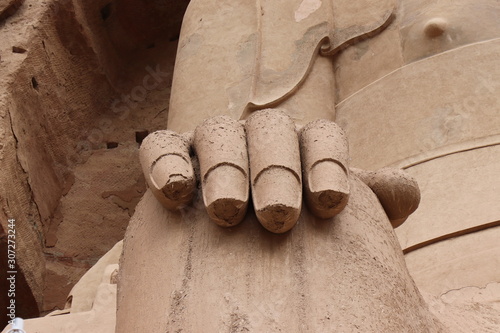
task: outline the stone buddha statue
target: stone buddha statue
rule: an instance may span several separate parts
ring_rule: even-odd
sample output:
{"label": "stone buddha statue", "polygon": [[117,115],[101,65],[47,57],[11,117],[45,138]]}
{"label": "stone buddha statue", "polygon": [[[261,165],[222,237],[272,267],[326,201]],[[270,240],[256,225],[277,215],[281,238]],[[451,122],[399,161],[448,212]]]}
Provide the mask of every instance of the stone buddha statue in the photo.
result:
{"label": "stone buddha statue", "polygon": [[397,169],[367,172],[349,167],[348,143],[344,131],[333,122],[335,114],[335,84],[332,55],[348,45],[377,34],[390,24],[395,10],[389,1],[353,5],[358,15],[346,26],[334,24],[349,4],[326,1],[241,1],[191,1],[184,19],[175,69],[169,118],[169,130],[152,133],[141,145],[141,164],[150,189],[139,205],[127,231],[120,268],[118,290],[117,332],[153,331],[158,332],[233,332],[416,331],[441,331],[441,325],[428,310],[405,267],[404,260],[393,230],[417,208],[420,197],[415,180]]}
{"label": "stone buddha statue", "polygon": [[327,0],[251,1],[218,1],[196,0],[191,2],[185,15],[179,45],[170,106],[169,128],[179,132],[191,130],[196,126],[192,119],[203,119],[225,114],[235,119],[246,119],[253,110],[278,107],[287,109],[287,114],[300,124],[321,118],[334,119],[335,85],[332,56],[347,46],[377,34],[391,23],[394,17],[395,4],[393,0],[352,2]]}
{"label": "stone buddha statue", "polygon": [[[496,331],[498,314],[486,305],[455,310],[431,311],[408,271],[394,228],[398,231],[406,252],[483,229],[494,235],[492,204],[483,205],[460,190],[441,192],[434,177],[437,169],[427,162],[452,155],[458,163],[454,175],[470,161],[461,155],[485,148],[484,164],[498,165],[498,111],[500,33],[498,0],[389,1],[301,0],[192,0],[184,17],[176,61],[167,129],[153,133],[141,143],[141,163],[149,189],[135,210],[126,233],[118,273],[116,332],[443,332]],[[433,210],[414,224],[409,217],[419,205],[420,191],[414,179],[400,169],[380,168],[389,165],[411,167],[417,165],[434,202],[428,205]],[[456,204],[471,201],[491,220],[437,224],[444,206],[447,219],[463,214],[465,205],[456,210]],[[473,239],[452,247],[453,251],[488,253]],[[418,259],[438,262],[431,269],[440,272],[439,253],[428,250]],[[475,173],[473,181],[482,184],[495,181]],[[454,291],[467,284],[467,274],[456,274],[455,280],[464,279]],[[469,314],[486,309],[491,319]],[[108,308],[97,301],[96,312]],[[111,292],[106,301],[115,302]],[[485,190],[492,198],[496,192]]]}

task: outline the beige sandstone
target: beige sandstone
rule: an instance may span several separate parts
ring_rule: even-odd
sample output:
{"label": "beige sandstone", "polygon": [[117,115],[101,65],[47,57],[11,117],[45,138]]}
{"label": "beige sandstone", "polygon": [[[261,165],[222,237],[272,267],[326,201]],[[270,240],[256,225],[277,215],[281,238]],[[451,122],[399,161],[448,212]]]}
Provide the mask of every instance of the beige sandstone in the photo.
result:
{"label": "beige sandstone", "polygon": [[[299,90],[294,100],[285,102],[282,111],[271,109],[255,112],[245,122],[250,168],[250,179],[255,216],[266,229],[278,233],[289,231],[299,218],[298,226],[282,237],[279,244],[273,245],[280,236],[259,232],[251,214],[239,225],[226,231],[205,224],[198,205],[162,216],[166,212],[149,206],[150,199],[145,198],[143,212],[135,217],[129,229],[130,238],[126,239],[120,269],[117,332],[131,332],[148,329],[158,330],[219,331],[226,328],[232,331],[318,331],[342,329],[368,331],[400,330],[442,330],[423,303],[410,280],[401,285],[397,280],[404,281],[405,270],[396,270],[396,276],[384,274],[384,266],[397,258],[397,247],[390,246],[393,235],[388,222],[389,231],[378,240],[387,246],[388,255],[381,258],[382,266],[373,265],[370,270],[373,286],[386,283],[398,285],[395,292],[409,297],[392,299],[394,308],[410,309],[411,313],[400,317],[397,311],[383,311],[385,319],[374,313],[364,316],[378,302],[390,302],[389,296],[371,294],[349,307],[350,316],[339,316],[330,322],[330,313],[338,315],[344,309],[342,299],[332,303],[338,293],[349,288],[362,289],[368,286],[363,278],[351,280],[331,275],[346,270],[363,273],[369,268],[355,268],[350,260],[321,260],[314,253],[328,253],[331,245],[319,242],[307,230],[320,227],[327,238],[348,239],[345,229],[334,231],[338,225],[358,223],[359,230],[367,231],[367,226],[360,223],[373,219],[372,227],[384,225],[377,215],[388,221],[379,203],[363,193],[372,193],[358,181],[353,203],[345,200],[355,178],[350,178],[351,185],[345,183],[348,174],[346,142],[339,130],[326,121],[322,124],[327,130],[313,132],[315,123],[305,126],[302,152],[305,165],[304,174],[313,174],[315,163],[328,161],[341,168],[341,173],[335,168],[332,184],[326,188],[343,189],[342,203],[335,213],[347,210],[332,221],[318,221],[305,209],[301,208],[302,176],[298,138],[293,121],[283,113],[290,106],[311,98]],[[192,110],[212,112],[219,98],[211,89],[228,92],[228,87],[218,88],[224,81],[202,73],[201,78],[213,78],[216,84],[201,88],[202,81],[187,83],[189,70],[205,70],[212,67],[195,63],[204,58],[197,55],[200,47],[213,46],[203,40],[208,37],[211,42],[228,42],[224,39],[210,37],[210,30],[191,35],[189,24],[203,22],[188,10],[178,55],[173,102],[181,98],[185,109],[176,104],[170,109],[171,128],[180,131],[190,128],[174,120],[188,116]],[[253,105],[270,106],[288,97],[287,87],[280,83],[276,90],[270,80],[265,94],[270,93],[269,102],[248,102]],[[252,306],[254,302],[283,303],[286,298],[294,306],[283,306],[269,317],[259,318]],[[258,66],[281,66],[264,48],[271,33],[263,33],[262,50],[263,59],[258,58]],[[207,148],[198,153],[201,172],[202,192],[208,166],[222,162],[205,162]],[[152,239],[152,235],[157,235],[146,251],[151,253],[148,266],[137,267],[143,256],[139,244]],[[145,304],[146,299],[158,306],[139,318],[131,318],[129,313]],[[147,281],[144,269],[154,271],[166,285],[160,289]],[[227,61],[228,54],[219,49],[214,59],[216,66],[232,66]],[[162,267],[156,253],[172,254],[172,266]],[[323,201],[309,200],[315,212],[323,218],[327,217],[320,208]],[[231,107],[245,115],[246,107],[240,102],[229,102]],[[261,67],[257,85],[250,93],[255,93],[266,80]],[[368,206],[365,219],[357,215],[356,208],[364,205]],[[213,140],[208,134],[204,140],[217,144],[219,134],[212,130]],[[153,289],[137,291],[130,286],[137,283]],[[312,247],[304,245],[294,251],[294,242],[316,244]],[[323,108],[323,117],[331,118],[330,107]],[[336,255],[359,252],[348,247]],[[282,8],[267,3],[267,9],[279,12]],[[205,7],[192,3],[190,8],[195,12]],[[230,67],[226,73],[230,84],[234,73]],[[410,207],[418,205],[414,196],[409,196]],[[187,46],[198,48],[189,53],[184,49],[184,40]],[[308,81],[310,73],[300,74],[299,67],[294,75],[302,75]],[[227,253],[223,264],[217,263],[222,253]],[[145,171],[154,163],[144,160]],[[232,240],[219,241],[231,232]],[[205,107],[196,107],[196,101],[204,101]],[[203,296],[207,289],[212,289],[211,297]],[[361,313],[361,321],[349,320]],[[160,313],[169,312],[166,322]],[[330,308],[326,313],[312,309]],[[331,153],[326,147],[340,147]],[[311,187],[308,183],[310,197],[314,198]],[[162,237],[170,238],[170,242],[160,241]],[[231,14],[236,14],[240,8],[233,8]],[[299,267],[290,271],[290,263]],[[203,112],[196,115],[201,118],[208,114]],[[356,247],[357,242],[349,241],[350,246]],[[146,178],[155,176],[148,170]],[[320,77],[326,77],[329,73],[320,73]],[[150,300],[154,288],[155,299]],[[149,145],[140,148],[149,151]],[[166,168],[162,174],[171,174]],[[367,255],[377,262],[376,256]]]}
{"label": "beige sandstone", "polygon": [[[347,331],[373,332],[426,331],[439,332],[440,326],[428,310],[406,270],[403,257],[391,226],[375,196],[366,185],[351,176],[350,181],[351,193],[348,205],[335,219],[327,221],[315,217],[306,209],[302,209],[298,224],[286,234],[273,234],[263,229],[253,214],[248,214],[243,222],[233,228],[222,228],[207,221],[201,198],[181,214],[165,210],[149,191],[136,210],[124,243],[124,252],[120,265],[116,332],[137,332],[147,328],[155,332],[183,330],[191,332],[207,331],[300,332]],[[156,305],[143,310],[143,304]]]}
{"label": "beige sandstone", "polygon": [[[387,70],[386,74],[371,78],[371,83],[363,88],[342,94],[343,99],[337,106],[337,121],[345,128],[349,138],[353,166],[371,169],[392,165],[403,168],[418,180],[422,194],[421,207],[396,231],[407,256],[409,268],[420,288],[438,297],[449,290],[470,286],[482,287],[498,280],[495,265],[497,245],[486,240],[498,224],[498,118],[498,80],[496,58],[499,34],[497,20],[499,7],[492,2],[444,1],[437,3],[409,1],[400,6],[396,22],[402,28],[400,55],[390,55],[387,48],[383,54],[392,57],[394,63],[404,60],[399,65]],[[339,86],[344,88],[344,83],[355,84],[363,74],[358,69],[384,60],[364,55],[358,58],[353,57],[354,48],[346,50],[337,60],[337,67],[351,71],[349,76],[337,76]],[[374,37],[375,53],[382,44],[396,48],[390,39],[399,37],[387,35],[385,39]],[[426,31],[428,24],[442,25],[444,31],[438,36],[430,37]],[[479,248],[471,239],[480,239],[478,232],[485,240]],[[380,128],[385,128],[390,135],[380,135]]]}
{"label": "beige sandstone", "polygon": [[[191,203],[195,192],[195,165],[199,164],[199,180],[202,185],[202,197],[210,219],[221,226],[230,227],[241,222],[247,210],[250,182],[254,208],[257,218],[267,230],[277,233],[289,231],[296,223],[302,207],[302,173],[306,179],[305,194],[309,207],[315,216],[325,219],[331,218],[340,213],[347,203],[349,196],[348,173],[348,145],[343,130],[334,123],[325,119],[312,122],[298,130],[289,116],[282,110],[267,109],[253,113],[244,125],[228,117],[220,116],[209,119],[196,128],[194,134],[189,132],[183,135],[170,131],[159,131],[148,136],[141,146],[140,156],[144,174],[155,197],[169,210],[181,210]],[[394,226],[400,226],[418,206],[420,199],[418,186],[414,180],[402,171],[387,169],[375,173],[355,171],[377,195]],[[195,163],[191,163],[190,152],[193,148],[196,155]]]}
{"label": "beige sandstone", "polygon": [[[337,119],[346,130],[351,141],[352,165],[374,169],[393,164],[403,166],[411,172],[412,166],[403,165],[399,160],[406,160],[424,151],[432,151],[444,146],[465,141],[469,138],[476,138],[480,131],[482,136],[495,133],[495,98],[489,98],[481,104],[471,98],[475,96],[488,96],[495,91],[496,82],[491,72],[478,77],[477,73],[488,73],[481,68],[492,67],[494,41],[484,41],[495,28],[486,33],[479,30],[461,35],[457,24],[461,24],[457,19],[464,15],[464,10],[470,2],[446,18],[443,11],[452,8],[450,4],[443,3],[434,7],[430,4],[419,4],[408,1],[400,6],[396,23],[378,36],[346,50],[346,55],[355,48],[363,46],[369,48],[371,43],[383,53],[387,53],[392,57],[379,57],[380,61],[385,61],[378,76],[367,82],[366,78],[356,81],[372,84],[359,87],[355,94],[343,93],[344,99],[336,107]],[[244,107],[245,103],[235,102],[233,96],[225,97],[216,94],[230,93],[232,86],[237,86],[239,93],[235,98],[242,100],[250,96],[250,105],[272,106],[290,110],[289,114],[300,123],[306,123],[308,118],[293,108],[299,105],[313,113],[323,109],[323,117],[332,119],[331,99],[324,99],[324,105],[310,103],[311,96],[318,96],[311,87],[322,82],[331,87],[335,86],[324,71],[315,76],[315,67],[329,68],[322,57],[310,60],[312,67],[301,84],[289,95],[285,92],[274,94],[281,97],[263,98],[261,102],[251,103],[252,98],[261,91],[265,91],[271,95],[276,91],[271,86],[268,90],[259,90],[259,82],[252,91],[241,80],[239,85],[231,80],[239,75],[230,70],[239,67],[230,61],[240,61],[229,52],[221,52],[220,65],[228,69],[221,70],[230,80],[216,79],[213,89],[219,84],[229,84],[215,93],[208,88],[200,92],[201,88],[188,82],[189,70],[210,70],[210,66],[195,65],[202,58],[181,49],[178,56],[181,76],[175,75],[173,104],[170,113],[172,129],[189,130],[189,124],[177,121],[181,115],[189,114],[189,105],[197,101],[224,102],[215,107],[210,104],[205,109],[208,113],[196,114],[203,118],[225,109],[236,118],[241,114],[236,110],[244,110],[242,118],[248,117]],[[358,173],[372,188],[379,198],[394,226],[399,226],[416,207],[420,197],[415,180],[405,176],[403,183],[397,181],[398,187],[387,185],[398,178],[398,173],[380,172],[376,173]],[[199,30],[198,34],[192,34],[194,20],[187,23],[185,32],[186,48],[195,45],[198,51],[212,44],[203,42],[205,38],[211,39],[210,30]],[[286,61],[272,63],[267,60],[266,33],[261,45],[263,58],[259,65],[281,73],[281,79],[286,77],[287,56],[275,57]],[[461,67],[460,77],[452,74],[458,71],[449,64],[472,58],[479,62],[473,67]],[[336,84],[338,91],[349,87],[342,77],[336,76],[340,79]],[[403,38],[403,48],[398,50],[393,47],[394,38]],[[367,63],[377,63],[372,59],[365,59],[357,58],[361,69]],[[420,228],[415,224],[417,232],[440,232],[435,228]],[[418,6],[429,6],[433,9],[420,16]],[[446,118],[442,120],[439,114],[432,116],[433,110],[443,110]],[[336,60],[336,66],[341,66],[346,60],[343,54]],[[290,54],[285,45],[277,43],[284,55]],[[453,105],[453,101],[463,101],[465,110]],[[469,106],[486,111],[473,115]],[[257,80],[265,80],[261,70],[256,74]],[[191,5],[192,11],[207,9],[202,6],[197,7]],[[470,281],[480,282],[471,271]],[[244,29],[252,26],[243,22],[239,28]],[[198,94],[206,94],[207,98],[192,98]],[[428,211],[425,221],[432,222]],[[421,284],[423,290],[430,290],[426,285]],[[491,22],[486,14],[485,24]],[[245,90],[250,91],[250,95],[242,94]],[[381,128],[390,130],[381,134]],[[433,201],[438,205],[443,199]],[[196,44],[190,41],[196,36]],[[394,33],[399,27],[401,34]],[[439,315],[447,316],[446,310]],[[189,10],[188,15],[197,16]],[[397,192],[390,192],[394,188],[398,188]],[[222,39],[224,43],[233,41]]]}
{"label": "beige sandstone", "polygon": [[[116,284],[114,272],[117,270],[117,264],[101,267],[100,272],[94,271],[89,275],[95,275],[100,273],[101,278],[95,281],[87,287],[95,292],[92,296],[92,300],[89,309],[84,311],[62,310],[58,310],[51,313],[44,317],[31,320],[24,320],[24,328],[25,332],[43,333],[47,332],[60,333],[80,333],[89,332],[110,333],[115,332],[116,302]],[[7,326],[3,333],[10,333]],[[90,300],[82,296],[84,302]],[[82,277],[88,280],[89,276]]]}
{"label": "beige sandstone", "polygon": [[[179,43],[169,116],[169,132],[157,132],[143,142],[141,164],[149,188],[131,221],[125,239],[118,277],[116,332],[181,330],[190,331],[407,331],[498,332],[498,219],[498,64],[498,5],[496,1],[396,1],[361,2],[307,0],[284,3],[247,1],[238,6],[226,1],[193,0],[186,15]],[[73,1],[76,15],[90,41],[100,65],[114,90],[124,85],[122,66],[129,63],[133,74],[153,55],[138,50],[165,31],[125,23],[145,16],[160,21],[153,5],[130,0],[111,5]],[[45,332],[75,332],[75,322],[82,331],[96,331],[98,322],[106,332],[114,329],[112,276],[116,265],[104,270],[101,263],[73,289],[72,309],[55,316],[30,321],[28,327]],[[18,154],[29,181],[36,207],[47,222],[56,213],[70,217],[68,206],[54,209],[78,188],[69,175],[64,186],[41,187],[42,180],[58,184],[62,178],[43,159],[46,149],[30,156],[21,152],[34,143],[19,136]],[[108,22],[105,35],[89,14],[93,5],[101,5],[101,18]],[[43,231],[46,245],[64,238],[54,223]],[[132,212],[134,205],[108,191],[102,194]],[[40,255],[40,246],[30,237],[24,251]],[[27,282],[35,293],[36,283],[44,270],[36,269]],[[107,290],[107,312],[99,310],[100,289]],[[391,224],[396,230],[410,272],[424,298],[409,275]],[[342,194],[341,204],[325,213],[324,204],[330,208],[337,201],[331,191]],[[154,110],[162,102],[151,93],[152,103],[142,109]],[[370,170],[393,166],[406,170],[383,169],[375,172],[350,169],[348,165]],[[33,90],[43,89],[39,79],[29,76]],[[349,142],[348,148],[333,119],[344,129]],[[276,204],[284,214],[262,212]],[[149,130],[165,129],[165,123],[157,122]],[[97,275],[104,274],[106,282],[98,288]],[[95,164],[100,154],[83,155]],[[23,129],[14,111],[14,129]],[[284,234],[272,234],[260,227],[257,220],[270,230]],[[292,215],[281,229],[282,215]],[[140,174],[137,162],[129,174]],[[130,191],[121,191],[121,197],[130,198]],[[101,90],[102,96],[111,95],[107,87]],[[307,125],[296,133],[294,124]],[[228,228],[204,222],[211,219]],[[94,295],[98,306],[88,307]],[[318,195],[317,184],[327,187]],[[23,271],[31,274],[28,260]],[[28,47],[20,43],[15,53]],[[335,58],[320,56],[338,52]],[[306,205],[302,204],[302,180]],[[30,199],[18,207],[28,207]],[[420,208],[409,217],[421,200]],[[211,118],[223,114],[230,118]],[[74,168],[77,175],[85,169]]]}
{"label": "beige sandstone", "polygon": [[265,228],[273,232],[281,233],[290,230],[296,223],[302,207],[302,177],[298,136],[293,122],[285,113],[274,110],[264,110],[254,114],[247,120],[246,125],[250,164],[252,196],[256,216]]}
{"label": "beige sandstone", "polygon": [[310,123],[300,130],[300,141],[302,160],[302,166],[304,170],[304,177],[306,197],[309,209],[317,216],[325,219],[330,218],[342,211],[348,201],[350,191],[347,177],[349,173],[348,162],[349,157],[348,150],[348,144],[343,130],[334,123],[323,120],[319,120]]}
{"label": "beige sandstone", "polygon": [[[4,231],[8,218],[16,218],[19,292],[27,296],[27,300],[20,300],[19,315],[28,317],[63,307],[68,293],[85,272],[123,236],[128,221],[145,189],[145,184],[138,159],[138,144],[144,132],[162,129],[166,121],[171,75],[177,42],[176,38],[185,1],[178,1],[167,8],[156,28],[164,32],[161,39],[152,36],[145,46],[135,45],[133,52],[117,49],[111,35],[112,25],[123,12],[113,5],[106,21],[101,11],[108,1],[41,1],[27,0],[10,16],[0,22],[0,97],[0,152],[1,178],[0,182],[1,224]],[[150,76],[146,83],[151,89],[156,83],[147,70],[148,65],[154,73],[158,66],[162,74],[156,87],[147,91],[147,96],[141,96],[145,76]],[[127,30],[147,29],[155,20],[148,19],[129,24]],[[122,101],[122,96],[136,96],[128,105]],[[135,9],[142,8],[150,12],[154,11],[136,3]],[[1,12],[7,3],[18,3],[6,1],[0,4]],[[172,14],[171,10],[177,10],[178,15]]]}
{"label": "beige sandstone", "polygon": [[[321,118],[334,118],[334,97],[331,92],[336,88],[331,74],[333,70],[331,59],[316,56],[320,47],[322,53],[334,53],[349,44],[376,34],[391,22],[394,4],[387,0],[374,2],[364,1],[356,4],[356,15],[349,15],[350,19],[336,20],[344,14],[346,19],[349,11],[353,9],[347,1],[318,1],[314,11],[304,8],[310,1],[293,0],[285,2],[261,1],[244,1],[236,6],[230,2],[211,1],[193,1],[187,10],[186,17],[197,18],[184,20],[177,57],[169,119],[169,128],[180,132],[189,131],[197,124],[192,119],[206,119],[217,115],[226,114],[236,119],[246,119],[252,110],[276,106],[283,102],[283,107],[290,109],[292,118],[302,124]],[[200,54],[212,54],[211,61],[206,61]],[[196,98],[202,91],[206,98]]]}
{"label": "beige sandstone", "polygon": [[399,169],[389,168],[385,168],[373,172],[369,172],[358,169],[354,170],[355,174],[369,186],[377,196],[394,228],[401,226],[405,222],[409,215],[413,213],[418,207],[420,203],[420,190],[416,180],[405,172]]}
{"label": "beige sandstone", "polygon": [[[160,201],[167,207],[171,209],[176,209],[188,204],[192,200],[195,184],[194,174],[189,154],[189,142],[179,134],[169,131],[158,131],[147,137],[141,150],[141,159],[143,171],[146,176],[146,180],[151,190]],[[162,172],[169,169],[169,173]]]}
{"label": "beige sandstone", "polygon": [[242,221],[247,211],[249,196],[249,171],[246,136],[244,126],[233,119],[224,116],[207,120],[195,129],[194,147],[199,161],[204,204],[211,219],[222,226],[234,226]]}

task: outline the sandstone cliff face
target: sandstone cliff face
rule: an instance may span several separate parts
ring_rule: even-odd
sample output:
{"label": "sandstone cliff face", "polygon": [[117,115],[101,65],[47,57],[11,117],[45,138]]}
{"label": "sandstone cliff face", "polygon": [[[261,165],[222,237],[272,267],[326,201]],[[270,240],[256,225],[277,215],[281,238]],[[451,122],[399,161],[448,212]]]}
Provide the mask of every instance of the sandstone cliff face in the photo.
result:
{"label": "sandstone cliff face", "polygon": [[22,1],[0,1],[0,8],[0,97],[0,180],[1,225],[5,230],[8,217],[16,220],[19,267],[27,282],[26,293],[33,295],[40,311],[64,307],[65,298],[72,286],[91,265],[122,238],[128,221],[145,189],[137,158],[137,147],[147,133],[165,127],[171,76],[181,18],[187,1],[174,2],[168,6],[144,1],[41,1],[28,0],[21,6]]}

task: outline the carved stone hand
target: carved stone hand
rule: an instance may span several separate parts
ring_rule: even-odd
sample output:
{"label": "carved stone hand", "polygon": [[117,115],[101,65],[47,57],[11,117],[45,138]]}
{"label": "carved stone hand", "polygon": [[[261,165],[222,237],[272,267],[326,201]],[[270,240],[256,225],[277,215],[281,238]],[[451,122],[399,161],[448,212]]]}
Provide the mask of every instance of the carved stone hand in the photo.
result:
{"label": "carved stone hand", "polygon": [[[346,136],[341,128],[333,122],[325,120],[316,120],[299,129],[288,115],[276,110],[257,111],[243,123],[224,116],[220,116],[206,120],[192,132],[183,135],[170,131],[158,131],[147,137],[141,146],[140,159],[148,185],[156,197],[167,209],[174,210],[189,204],[196,190],[196,177],[190,153],[194,152],[199,163],[199,180],[201,184],[204,204],[211,219],[220,226],[226,227],[235,226],[244,219],[248,207],[250,187],[256,216],[262,225],[271,232],[282,233],[291,229],[298,220],[302,207],[302,190],[309,210],[318,218],[329,219],[341,212],[348,202],[349,188],[348,146]],[[385,170],[373,173],[353,169],[354,173],[372,188],[379,198],[394,227],[402,223],[417,207],[420,199],[418,187],[415,181],[401,171]]]}

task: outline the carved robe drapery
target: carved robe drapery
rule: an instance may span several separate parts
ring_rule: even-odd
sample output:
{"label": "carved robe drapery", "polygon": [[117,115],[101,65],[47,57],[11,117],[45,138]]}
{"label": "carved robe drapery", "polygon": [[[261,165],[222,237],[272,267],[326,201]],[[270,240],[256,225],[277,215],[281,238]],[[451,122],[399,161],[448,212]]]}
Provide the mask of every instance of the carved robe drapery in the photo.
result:
{"label": "carved robe drapery", "polygon": [[[202,118],[225,114],[237,119],[242,118],[247,111],[275,106],[295,92],[307,77],[318,54],[331,55],[343,45],[381,29],[389,22],[393,9],[392,0],[374,1],[290,0],[192,0],[185,15],[179,43],[173,82],[169,121],[169,128],[180,131],[192,129],[194,125],[190,120],[193,113]],[[348,22],[343,22],[342,14],[352,13]],[[332,71],[323,75],[334,76]]]}

